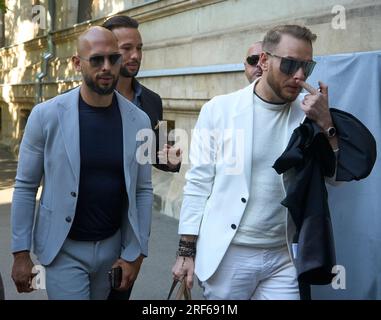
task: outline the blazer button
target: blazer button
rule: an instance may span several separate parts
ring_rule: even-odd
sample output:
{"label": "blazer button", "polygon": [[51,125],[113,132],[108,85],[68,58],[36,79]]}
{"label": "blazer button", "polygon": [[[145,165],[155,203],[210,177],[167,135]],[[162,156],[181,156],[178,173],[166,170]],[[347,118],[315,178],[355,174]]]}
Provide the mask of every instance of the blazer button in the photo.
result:
{"label": "blazer button", "polygon": [[69,216],[68,215],[65,219],[66,222],[70,223],[72,220],[73,219]]}
{"label": "blazer button", "polygon": [[241,202],[246,203],[246,199],[245,198],[241,198]]}
{"label": "blazer button", "polygon": [[75,192],[72,192],[70,193],[72,197],[76,197],[77,196]]}
{"label": "blazer button", "polygon": [[231,227],[234,231],[237,227],[235,224],[232,224]]}

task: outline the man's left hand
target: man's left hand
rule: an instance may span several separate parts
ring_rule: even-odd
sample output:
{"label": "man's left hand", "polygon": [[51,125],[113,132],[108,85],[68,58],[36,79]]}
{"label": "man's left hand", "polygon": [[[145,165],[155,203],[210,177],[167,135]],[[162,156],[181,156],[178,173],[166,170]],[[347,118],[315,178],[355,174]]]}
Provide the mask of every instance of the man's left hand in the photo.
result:
{"label": "man's left hand", "polygon": [[[308,118],[316,122],[319,127],[325,132],[328,128],[333,127],[333,123],[331,115],[329,110],[328,97],[328,86],[323,83],[319,80],[319,91],[307,83],[298,79],[296,83],[309,92],[304,98],[301,104],[301,108],[305,113]],[[337,136],[335,136],[331,138],[330,137],[329,142],[333,150],[336,152],[338,151],[338,141]]]}
{"label": "man's left hand", "polygon": [[319,85],[320,91],[316,89],[307,83],[301,80],[297,80],[297,84],[305,89],[305,90],[310,93],[306,95],[301,103],[301,107],[304,112],[308,118],[314,121],[324,130],[328,129],[328,128],[333,126],[333,124],[329,109],[328,98],[328,87],[323,83],[319,80]]}

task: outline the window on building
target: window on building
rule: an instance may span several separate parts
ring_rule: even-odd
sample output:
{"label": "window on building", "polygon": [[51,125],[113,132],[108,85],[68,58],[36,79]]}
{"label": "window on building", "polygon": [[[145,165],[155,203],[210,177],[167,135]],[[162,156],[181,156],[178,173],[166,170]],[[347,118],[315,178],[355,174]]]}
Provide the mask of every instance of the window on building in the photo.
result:
{"label": "window on building", "polygon": [[28,109],[21,109],[19,115],[19,129],[20,133],[23,133],[24,130],[27,122],[27,120],[30,114],[30,110]]}
{"label": "window on building", "polygon": [[5,15],[3,10],[0,10],[0,47],[4,47],[5,45]]}
{"label": "window on building", "polygon": [[92,19],[92,10],[93,0],[80,0],[78,6],[78,21],[76,22],[80,23]]}

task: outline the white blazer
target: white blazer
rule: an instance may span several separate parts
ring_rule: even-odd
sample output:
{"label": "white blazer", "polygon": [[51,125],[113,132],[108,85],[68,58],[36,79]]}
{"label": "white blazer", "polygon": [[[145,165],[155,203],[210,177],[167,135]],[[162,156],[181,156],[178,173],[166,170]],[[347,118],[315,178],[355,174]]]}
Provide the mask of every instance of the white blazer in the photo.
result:
{"label": "white blazer", "polygon": [[[211,277],[216,270],[229,246],[237,230],[249,199],[252,168],[253,118],[253,91],[255,83],[237,91],[226,95],[218,96],[206,103],[202,108],[192,136],[190,155],[191,167],[186,175],[186,184],[184,188],[184,196],[180,215],[179,234],[186,235],[198,235],[195,265],[195,272],[200,281],[204,281]],[[285,149],[293,131],[303,120],[305,115],[300,106],[300,102],[297,98],[291,105],[287,125],[287,133],[284,137],[283,142]],[[287,242],[289,243],[295,230],[292,219],[287,218]]]}

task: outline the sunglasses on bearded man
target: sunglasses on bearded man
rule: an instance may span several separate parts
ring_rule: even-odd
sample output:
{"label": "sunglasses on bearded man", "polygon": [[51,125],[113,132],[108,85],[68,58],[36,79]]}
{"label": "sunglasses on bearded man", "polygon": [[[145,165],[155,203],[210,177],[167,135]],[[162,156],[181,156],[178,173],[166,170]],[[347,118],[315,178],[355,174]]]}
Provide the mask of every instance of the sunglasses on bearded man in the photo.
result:
{"label": "sunglasses on bearded man", "polygon": [[115,54],[105,55],[95,55],[88,58],[86,58],[79,56],[80,59],[87,61],[89,61],[91,67],[95,68],[99,68],[103,66],[106,58],[108,59],[111,65],[113,65],[121,63],[122,59],[122,55],[118,53],[113,53]]}
{"label": "sunglasses on bearded man", "polygon": [[295,74],[299,69],[300,68],[302,68],[305,78],[309,77],[312,73],[316,63],[315,61],[304,61],[291,58],[283,57],[278,56],[268,52],[265,53],[269,55],[276,58],[281,59],[280,68],[280,69],[284,74],[291,75]]}

